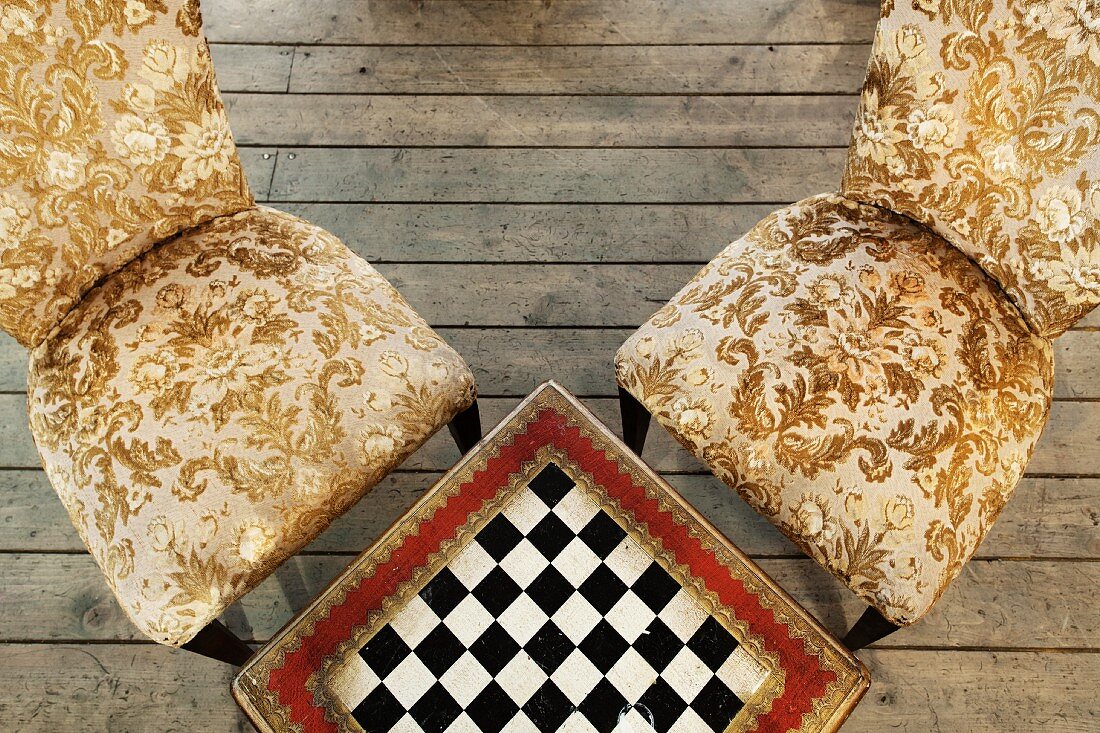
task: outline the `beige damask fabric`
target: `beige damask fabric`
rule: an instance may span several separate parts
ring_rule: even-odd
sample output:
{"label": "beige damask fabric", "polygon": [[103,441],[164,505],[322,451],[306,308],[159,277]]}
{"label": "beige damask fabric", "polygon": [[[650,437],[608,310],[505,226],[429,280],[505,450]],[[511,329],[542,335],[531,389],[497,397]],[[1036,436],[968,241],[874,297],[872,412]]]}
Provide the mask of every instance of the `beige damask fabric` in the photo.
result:
{"label": "beige damask fabric", "polygon": [[28,386],[31,427],[47,472],[85,542],[129,616],[144,633],[161,643],[182,644],[317,534],[475,398],[474,379],[462,359],[440,339],[379,274],[328,233],[291,216],[260,207],[214,220],[146,253],[87,294],[52,335],[32,352]]}
{"label": "beige damask fabric", "polygon": [[154,0],[113,0],[94,2],[51,0],[3,0],[0,13],[0,326],[26,346],[38,344],[94,283],[166,237],[217,216],[243,210],[252,204],[216,85],[206,43],[202,38],[198,2]]}
{"label": "beige damask fabric", "polygon": [[163,643],[181,645],[324,528],[475,398],[472,373],[383,278],[329,234],[296,218],[253,205],[220,100],[196,0],[5,0],[0,13],[0,326],[32,349],[28,382],[30,425],[48,475],[124,610],[144,633]]}
{"label": "beige damask fabric", "polygon": [[928,225],[968,255],[1002,286],[1038,334],[1053,338],[1100,304],[1100,2],[1085,0],[886,0],[852,141],[842,192],[849,197],[900,212]]}
{"label": "beige damask fabric", "polygon": [[970,558],[1016,486],[1047,418],[1052,388],[1051,343],[1033,334],[993,281],[959,251],[909,219],[837,196],[820,196],[775,213],[721,253],[619,349],[617,378],[680,442],[804,550],[895,623],[909,624],[927,612]]}

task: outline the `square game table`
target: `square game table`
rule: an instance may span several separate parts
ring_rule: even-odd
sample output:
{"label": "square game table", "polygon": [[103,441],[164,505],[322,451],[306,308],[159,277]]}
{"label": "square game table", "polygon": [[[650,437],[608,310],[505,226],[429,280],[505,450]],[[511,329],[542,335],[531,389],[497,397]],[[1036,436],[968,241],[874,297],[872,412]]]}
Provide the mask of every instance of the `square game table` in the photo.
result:
{"label": "square game table", "polygon": [[537,389],[243,668],[233,684],[234,696],[261,732],[381,731],[529,731],[723,733],[837,730],[869,686],[867,671],[851,654],[566,391],[551,381]]}

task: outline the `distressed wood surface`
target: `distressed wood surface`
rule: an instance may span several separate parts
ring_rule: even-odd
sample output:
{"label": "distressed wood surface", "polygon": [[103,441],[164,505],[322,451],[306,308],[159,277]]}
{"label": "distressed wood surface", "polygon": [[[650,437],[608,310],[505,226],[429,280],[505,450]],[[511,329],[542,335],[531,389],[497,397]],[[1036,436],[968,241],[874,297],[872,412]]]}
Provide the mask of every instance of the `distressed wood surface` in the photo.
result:
{"label": "distressed wood surface", "polygon": [[249,0],[247,11],[237,2],[207,2],[203,7],[207,35],[214,42],[431,45],[560,45],[589,44],[604,45],[772,43],[868,43],[878,16],[879,4],[870,0],[697,0],[687,3],[676,0],[569,0],[550,2],[543,0],[373,0],[314,0],[304,3],[288,3],[281,0]]}
{"label": "distressed wood surface", "polygon": [[604,149],[338,148],[315,148],[280,149],[269,195],[271,201],[523,202],[740,203],[791,201],[837,187],[846,149]]}
{"label": "distressed wood surface", "polygon": [[[223,665],[182,652],[144,644],[11,644],[0,646],[5,661],[0,667],[0,720],[11,721],[11,731],[145,731],[191,733],[195,731],[251,731],[250,726],[228,697],[231,670]],[[1100,703],[1094,691],[1100,687],[1100,655],[1021,651],[870,650],[862,655],[876,677],[871,690],[843,729],[845,733],[881,733],[885,730],[932,732],[1003,733],[1007,731],[1057,731],[1061,733],[1095,733],[1100,715]]]}
{"label": "distressed wood surface", "polygon": [[[858,92],[867,64],[870,45],[803,45],[517,46],[263,46],[247,44],[213,43],[211,49],[221,91],[284,94],[436,95],[461,93],[472,95],[641,95],[852,94]],[[806,73],[790,74],[792,68],[804,69]]]}
{"label": "distressed wood surface", "polygon": [[271,184],[277,159],[278,149],[273,147],[260,147],[241,148],[239,152],[242,165],[253,195],[259,200],[265,200],[270,196]]}
{"label": "distressed wood surface", "polygon": [[[470,362],[480,384],[485,426],[496,423],[537,383],[552,376],[577,393],[616,431],[619,423],[610,361],[619,344],[719,250],[781,204],[837,188],[879,5],[875,0],[320,0],[310,2],[206,0],[203,7],[217,73],[255,197],[328,228],[377,266]],[[1100,731],[1100,613],[1094,599],[1100,568],[1100,313],[1095,312],[1055,343],[1057,382],[1051,421],[1017,492],[964,574],[925,621],[862,654],[874,683],[845,732]],[[111,596],[42,472],[25,420],[25,350],[0,336],[0,728],[4,731],[251,731],[227,692],[231,672],[214,662],[141,642]],[[223,618],[248,638],[265,639],[411,504],[459,455],[444,431]],[[703,513],[834,631],[842,632],[861,611],[860,603],[659,429],[654,427],[644,456]]]}
{"label": "distressed wood surface", "polygon": [[397,146],[584,147],[847,147],[859,98],[852,95],[735,96],[549,96],[387,95],[381,96],[310,94],[309,95],[226,94],[225,98],[235,138],[241,145],[318,146]]}
{"label": "distressed wood surface", "polygon": [[468,204],[279,203],[279,207],[330,230],[371,262],[435,262],[592,263],[655,262],[703,264],[775,209],[771,204],[681,205],[624,204],[608,205],[564,204]]}
{"label": "distressed wood surface", "polygon": [[[870,45],[808,45],[512,46],[305,46],[214,43],[210,47],[222,93],[240,92],[322,94],[451,94],[493,95],[508,94],[549,95],[588,94],[641,95],[850,94],[858,92],[867,64]],[[790,74],[793,67],[806,73]]]}
{"label": "distressed wood surface", "polygon": [[310,46],[295,48],[293,74],[283,75],[277,60],[268,61],[268,79],[288,79],[290,93],[415,94],[453,93],[457,88],[468,94],[637,94],[833,94],[858,92],[867,66],[869,45],[775,45],[547,46],[428,46]]}
{"label": "distressed wood surface", "polygon": [[211,44],[211,55],[216,71],[219,88],[223,93],[234,92],[286,93],[290,81],[291,69],[295,54],[295,48],[290,46],[264,46],[229,44]]}

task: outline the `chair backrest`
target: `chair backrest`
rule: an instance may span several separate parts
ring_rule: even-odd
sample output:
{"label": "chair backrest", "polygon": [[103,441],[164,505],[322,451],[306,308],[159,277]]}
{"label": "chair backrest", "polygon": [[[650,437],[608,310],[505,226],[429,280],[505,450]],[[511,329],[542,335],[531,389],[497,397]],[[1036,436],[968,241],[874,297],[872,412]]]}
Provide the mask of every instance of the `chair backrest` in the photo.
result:
{"label": "chair backrest", "polygon": [[215,83],[209,52],[202,36],[198,0],[4,0],[0,10],[0,326],[27,347],[38,344],[96,282],[167,237],[215,217],[248,208],[252,203]]}
{"label": "chair backrest", "polygon": [[1051,338],[1066,330],[1100,302],[1100,3],[1096,0],[885,0],[842,185],[845,196],[902,213],[931,228],[970,257],[1001,285],[1035,333]]}

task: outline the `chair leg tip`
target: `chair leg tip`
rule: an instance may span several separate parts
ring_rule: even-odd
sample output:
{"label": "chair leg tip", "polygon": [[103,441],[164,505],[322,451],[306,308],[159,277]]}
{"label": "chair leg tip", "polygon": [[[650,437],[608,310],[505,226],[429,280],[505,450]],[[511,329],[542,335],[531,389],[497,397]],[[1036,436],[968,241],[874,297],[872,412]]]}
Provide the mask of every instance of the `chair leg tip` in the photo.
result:
{"label": "chair leg tip", "polygon": [[880,612],[873,608],[868,608],[856,623],[843,638],[842,643],[851,651],[856,651],[864,648],[899,630],[901,627],[886,619]]}
{"label": "chair leg tip", "polygon": [[651,418],[650,414],[643,404],[621,386],[618,388],[622,426],[623,442],[635,453],[640,456],[643,450]]}
{"label": "chair leg tip", "polygon": [[448,426],[450,432],[462,456],[467,453],[482,439],[482,430],[478,403],[476,399],[472,405],[454,417]]}

